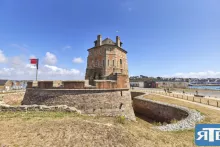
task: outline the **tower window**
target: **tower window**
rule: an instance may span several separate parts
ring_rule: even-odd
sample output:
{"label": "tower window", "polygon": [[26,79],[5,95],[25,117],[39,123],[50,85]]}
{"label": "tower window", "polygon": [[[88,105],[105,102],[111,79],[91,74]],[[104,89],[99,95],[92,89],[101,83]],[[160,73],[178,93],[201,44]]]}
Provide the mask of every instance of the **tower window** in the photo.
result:
{"label": "tower window", "polygon": [[94,67],[94,61],[92,59],[92,67]]}
{"label": "tower window", "polygon": [[114,59],[113,61],[113,67],[114,65]]}
{"label": "tower window", "polygon": [[109,65],[109,59],[108,61],[108,67]]}
{"label": "tower window", "polygon": [[122,64],[122,59],[120,59],[120,64]]}

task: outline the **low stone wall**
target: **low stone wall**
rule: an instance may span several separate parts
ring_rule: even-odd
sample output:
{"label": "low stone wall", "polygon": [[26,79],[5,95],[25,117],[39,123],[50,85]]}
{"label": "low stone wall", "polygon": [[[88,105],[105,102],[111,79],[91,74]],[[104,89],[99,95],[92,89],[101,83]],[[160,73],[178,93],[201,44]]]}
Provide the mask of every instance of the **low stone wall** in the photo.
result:
{"label": "low stone wall", "polygon": [[68,112],[74,112],[80,114],[81,114],[81,111],[80,111],[73,107],[69,107],[65,105],[48,106],[42,105],[28,105],[12,106],[4,104],[0,104],[0,112],[3,111],[3,112],[14,111],[25,111],[23,112],[32,111],[53,111]]}
{"label": "low stone wall", "polygon": [[34,88],[49,89],[59,89],[57,88],[62,89],[84,89],[85,87],[85,81],[34,81],[32,82],[27,82],[27,88]]}
{"label": "low stone wall", "polygon": [[63,81],[64,90],[65,89],[84,89],[85,85],[85,81]]}
{"label": "low stone wall", "polygon": [[117,88],[117,81],[111,80],[94,80],[95,85],[97,89],[112,89]]}
{"label": "low stone wall", "polygon": [[122,115],[131,120],[135,120],[135,117],[134,112],[132,106],[131,95],[129,89],[89,89],[49,89],[27,88],[26,91],[24,98],[22,102],[22,105],[31,105],[35,104],[40,105],[45,105],[49,106],[58,105],[66,105],[72,107],[74,107],[79,110],[83,113],[86,114],[90,114],[110,116],[120,116]]}
{"label": "low stone wall", "polygon": [[[180,120],[177,123],[173,124],[169,124],[161,126],[156,127],[154,127],[163,131],[174,131],[187,129],[191,129],[195,127],[195,124],[202,120],[204,118],[198,111],[189,109],[185,107],[182,107],[177,105],[173,105],[156,101],[151,100],[144,98],[143,92],[139,92],[140,96],[137,96],[133,98],[133,103],[134,111],[147,117],[153,120],[161,122],[169,122],[174,119],[176,120]],[[137,95],[138,91],[134,93]]]}
{"label": "low stone wall", "polygon": [[48,89],[53,87],[53,81],[38,81],[38,86],[39,88],[43,88]]}
{"label": "low stone wall", "polygon": [[131,96],[133,101],[133,98],[138,96],[146,94],[143,92],[131,92]]}

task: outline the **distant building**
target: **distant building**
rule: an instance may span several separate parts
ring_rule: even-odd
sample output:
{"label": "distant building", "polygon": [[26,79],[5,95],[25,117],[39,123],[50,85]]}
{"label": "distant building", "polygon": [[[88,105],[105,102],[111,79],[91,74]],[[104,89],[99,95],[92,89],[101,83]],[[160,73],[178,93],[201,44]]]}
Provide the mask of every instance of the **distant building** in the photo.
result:
{"label": "distant building", "polygon": [[5,85],[7,81],[7,80],[0,80],[0,90],[4,90],[5,89]]}
{"label": "distant building", "polygon": [[187,88],[188,86],[188,82],[167,82],[163,81],[165,82],[156,82],[159,89],[160,88]]}
{"label": "distant building", "polygon": [[139,82],[130,82],[130,86],[133,87],[139,87]]}
{"label": "distant building", "polygon": [[154,81],[145,81],[144,83],[144,87],[147,88],[157,88],[158,86],[156,82]]}
{"label": "distant building", "polygon": [[9,80],[5,83],[4,88],[5,89],[3,90],[8,91],[12,90],[13,85],[14,85],[13,81]]}
{"label": "distant building", "polygon": [[141,81],[137,82],[130,82],[130,86],[133,87],[147,88],[157,88],[157,85],[155,81]]}

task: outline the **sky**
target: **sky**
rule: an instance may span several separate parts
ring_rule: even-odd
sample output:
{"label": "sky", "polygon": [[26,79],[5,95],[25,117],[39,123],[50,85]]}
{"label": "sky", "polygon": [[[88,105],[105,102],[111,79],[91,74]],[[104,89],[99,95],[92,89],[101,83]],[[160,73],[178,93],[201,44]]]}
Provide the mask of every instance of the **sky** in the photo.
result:
{"label": "sky", "polygon": [[120,36],[124,48],[127,52],[129,72],[130,76],[135,76],[139,75],[152,76],[200,78],[220,78],[220,7],[220,0],[118,0],[64,0],[0,0],[0,79],[24,79],[35,80],[36,68],[29,64],[29,58],[39,58],[39,80],[59,79],[66,80],[79,80],[84,79],[88,54],[87,49],[93,47],[98,34],[101,34],[103,39],[108,37],[115,41],[116,36]]}

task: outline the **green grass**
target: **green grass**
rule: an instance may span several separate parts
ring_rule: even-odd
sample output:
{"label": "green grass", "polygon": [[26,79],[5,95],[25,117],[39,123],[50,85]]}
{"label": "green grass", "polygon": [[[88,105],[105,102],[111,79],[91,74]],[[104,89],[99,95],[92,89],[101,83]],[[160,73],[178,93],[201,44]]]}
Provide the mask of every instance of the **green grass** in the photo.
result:
{"label": "green grass", "polygon": [[116,122],[121,124],[125,124],[126,123],[126,119],[125,116],[120,116],[116,117]]}
{"label": "green grass", "polygon": [[159,126],[164,125],[160,122],[153,122],[152,124],[156,126]]}
{"label": "green grass", "polygon": [[173,124],[177,123],[179,121],[177,120],[175,118],[171,120],[170,123]]}

